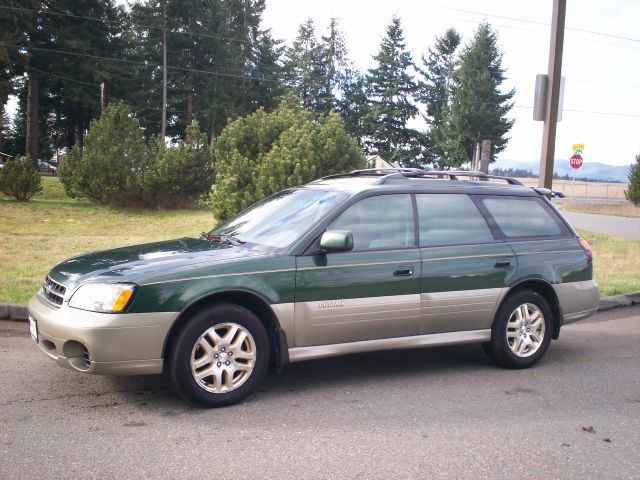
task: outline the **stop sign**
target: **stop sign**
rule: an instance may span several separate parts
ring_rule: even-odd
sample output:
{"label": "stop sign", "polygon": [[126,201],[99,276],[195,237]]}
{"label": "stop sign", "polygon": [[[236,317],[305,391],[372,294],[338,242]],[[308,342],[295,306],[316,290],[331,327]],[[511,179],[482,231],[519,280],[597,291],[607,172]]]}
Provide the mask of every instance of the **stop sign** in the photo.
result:
{"label": "stop sign", "polygon": [[571,155],[569,162],[571,167],[575,169],[579,169],[583,164],[583,159],[580,155],[576,154],[572,156]]}

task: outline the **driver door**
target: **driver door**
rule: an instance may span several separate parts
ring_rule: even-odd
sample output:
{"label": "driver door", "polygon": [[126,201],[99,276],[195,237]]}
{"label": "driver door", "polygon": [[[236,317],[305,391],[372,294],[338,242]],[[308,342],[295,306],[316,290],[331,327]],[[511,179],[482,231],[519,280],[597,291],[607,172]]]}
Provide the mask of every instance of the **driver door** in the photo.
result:
{"label": "driver door", "polygon": [[420,316],[420,293],[421,263],[419,251],[417,247],[412,198],[410,194],[387,194],[365,198],[351,206],[329,226],[327,230],[347,230],[353,233],[354,247],[352,251],[297,257],[295,304],[295,346],[320,345],[414,335],[417,333]]}

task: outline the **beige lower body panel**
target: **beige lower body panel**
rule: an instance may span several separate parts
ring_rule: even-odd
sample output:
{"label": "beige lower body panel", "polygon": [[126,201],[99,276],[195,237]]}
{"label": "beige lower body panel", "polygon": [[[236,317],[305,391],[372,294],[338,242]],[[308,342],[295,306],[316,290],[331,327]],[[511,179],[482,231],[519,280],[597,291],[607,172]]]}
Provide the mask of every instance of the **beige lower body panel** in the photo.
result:
{"label": "beige lower body panel", "polygon": [[599,303],[599,290],[596,282],[592,280],[587,281],[573,282],[552,285],[558,298],[563,315],[563,324],[571,323],[587,317],[593,314],[597,311]]}
{"label": "beige lower body panel", "polygon": [[339,344],[289,348],[289,356],[290,362],[295,362],[358,353],[388,350],[408,349],[426,347],[483,342],[491,339],[491,329],[478,330],[402,337],[343,343]]}
{"label": "beige lower body panel", "polygon": [[380,338],[415,335],[420,317],[420,294],[415,294],[343,299],[325,301],[301,302],[295,303],[295,345],[303,346],[341,343]]}
{"label": "beige lower body panel", "polygon": [[[116,375],[153,374],[162,372],[162,351],[166,337],[174,321],[178,317],[178,312],[164,312],[129,314],[108,314],[92,312],[71,308],[65,303],[59,308],[55,308],[37,294],[28,304],[29,313],[37,322],[39,348],[48,356],[61,366],[86,373]],[[89,358],[85,359],[83,349],[88,351]]]}
{"label": "beige lower body panel", "polygon": [[422,318],[419,329],[419,334],[426,334],[483,329],[490,327],[498,305],[508,290],[507,288],[494,288],[490,289],[482,289],[425,293],[421,294],[422,308]]}

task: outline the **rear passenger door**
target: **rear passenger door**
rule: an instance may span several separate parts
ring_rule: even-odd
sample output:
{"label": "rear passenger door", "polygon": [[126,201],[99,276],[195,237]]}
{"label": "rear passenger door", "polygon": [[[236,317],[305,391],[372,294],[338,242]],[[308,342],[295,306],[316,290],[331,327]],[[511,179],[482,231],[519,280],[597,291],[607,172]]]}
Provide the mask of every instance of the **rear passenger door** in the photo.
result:
{"label": "rear passenger door", "polygon": [[329,226],[327,230],[347,230],[353,233],[354,247],[352,251],[303,256],[297,257],[295,308],[295,346],[319,345],[414,335],[417,331],[420,314],[420,256],[416,241],[413,204],[411,195],[402,193],[373,196],[363,199],[352,205]]}
{"label": "rear passenger door", "polygon": [[426,334],[485,329],[490,327],[496,308],[504,292],[509,276],[516,270],[516,258],[511,248],[504,242],[495,238],[490,227],[476,204],[475,196],[463,194],[443,193],[416,194],[419,231],[419,241],[422,264],[421,299],[422,311],[419,333]]}

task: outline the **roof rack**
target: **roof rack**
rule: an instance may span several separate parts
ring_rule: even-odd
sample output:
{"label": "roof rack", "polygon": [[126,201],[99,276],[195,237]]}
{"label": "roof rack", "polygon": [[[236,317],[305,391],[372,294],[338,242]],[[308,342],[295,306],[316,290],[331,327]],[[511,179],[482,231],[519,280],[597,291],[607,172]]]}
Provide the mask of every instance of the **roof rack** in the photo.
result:
{"label": "roof rack", "polygon": [[405,178],[435,177],[440,178],[447,177],[451,180],[459,180],[459,177],[467,177],[483,179],[492,179],[503,180],[512,185],[517,185],[522,186],[522,183],[512,177],[508,177],[485,174],[484,172],[476,171],[440,170],[425,170],[417,168],[373,168],[369,169],[360,169],[345,173],[331,175],[323,177],[320,180],[361,176],[381,176],[381,183],[385,183],[386,180]]}
{"label": "roof rack", "polygon": [[351,177],[358,176],[387,176],[391,174],[402,173],[418,173],[424,171],[417,168],[393,168],[379,168],[361,169],[353,170],[350,172],[330,175],[322,177],[320,180],[339,178]]}
{"label": "roof rack", "polygon": [[503,180],[512,185],[524,186],[523,184],[516,179],[511,177],[491,175],[478,171],[470,171],[428,170],[422,170],[415,176],[437,176],[439,179],[446,175],[452,180],[459,180],[458,177],[467,177],[483,179],[492,179]]}

